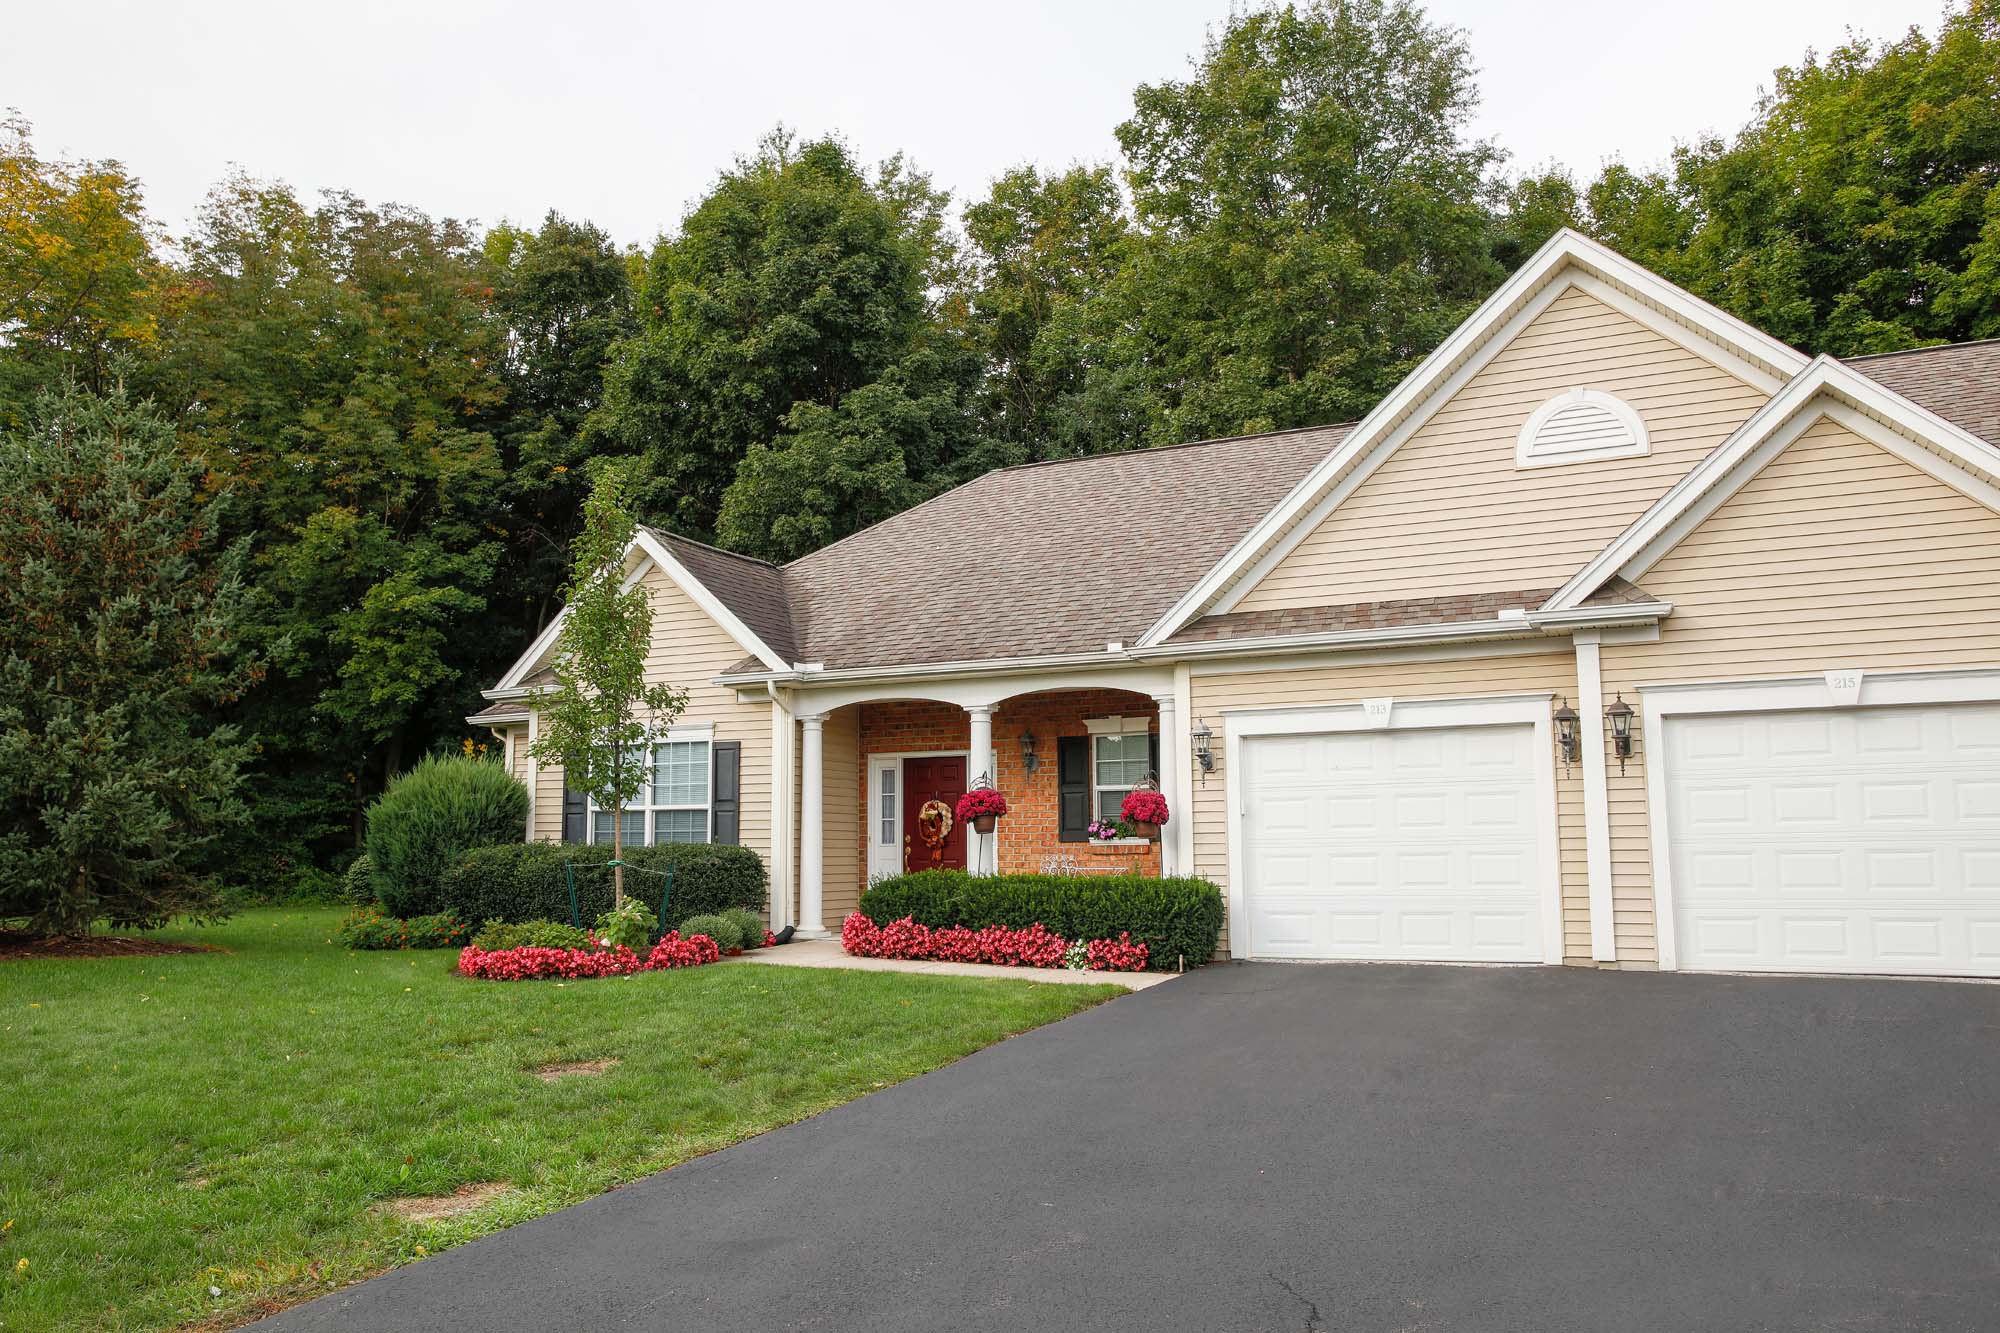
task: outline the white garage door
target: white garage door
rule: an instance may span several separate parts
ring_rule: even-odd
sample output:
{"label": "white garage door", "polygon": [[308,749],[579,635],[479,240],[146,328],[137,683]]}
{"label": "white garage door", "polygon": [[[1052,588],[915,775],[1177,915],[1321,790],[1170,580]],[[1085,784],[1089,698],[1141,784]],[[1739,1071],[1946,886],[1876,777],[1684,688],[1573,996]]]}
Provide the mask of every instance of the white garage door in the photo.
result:
{"label": "white garage door", "polygon": [[1668,809],[1676,949],[1681,966],[1716,969],[2000,975],[2000,704],[1972,704],[1675,718],[1666,721]]}
{"label": "white garage door", "polygon": [[1541,961],[1543,868],[1537,831],[1534,732],[1528,725],[1251,737],[1242,744],[1244,898],[1251,956],[1268,958]]}

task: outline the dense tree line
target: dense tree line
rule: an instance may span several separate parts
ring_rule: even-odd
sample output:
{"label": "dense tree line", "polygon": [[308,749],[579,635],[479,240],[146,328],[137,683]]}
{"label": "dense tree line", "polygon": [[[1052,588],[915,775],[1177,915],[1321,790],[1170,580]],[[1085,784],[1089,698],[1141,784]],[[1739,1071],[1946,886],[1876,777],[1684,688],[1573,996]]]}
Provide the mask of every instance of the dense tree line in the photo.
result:
{"label": "dense tree line", "polygon": [[[640,511],[687,535],[775,560],[792,559],[997,465],[1359,417],[1559,225],[1576,225],[1801,348],[1845,354],[2000,334],[2000,6],[1981,0],[1883,44],[1857,38],[1785,71],[1738,136],[1685,145],[1658,171],[1613,164],[1585,184],[1558,170],[1508,176],[1500,149],[1469,134],[1478,89],[1466,39],[1406,0],[1312,1],[1238,13],[1216,28],[1187,77],[1137,88],[1116,163],[1011,170],[962,208],[900,156],[871,167],[844,141],[775,132],[728,168],[672,232],[643,250],[553,211],[537,226],[474,227],[332,192],[313,204],[285,185],[238,176],[218,184],[188,235],[170,236],[144,212],[140,186],[118,163],[44,160],[21,118],[0,122],[0,429],[19,451],[53,438],[162,438],[178,463],[117,457],[101,466],[188,484],[206,549],[228,553],[233,654],[176,705],[250,757],[236,817],[203,832],[203,852],[235,880],[276,890],[321,875],[353,841],[362,804],[417,754],[463,743],[478,691],[551,616],[594,460],[631,459]],[[20,501],[0,493],[0,575],[16,580]],[[13,644],[5,689],[28,690],[47,659]]]}

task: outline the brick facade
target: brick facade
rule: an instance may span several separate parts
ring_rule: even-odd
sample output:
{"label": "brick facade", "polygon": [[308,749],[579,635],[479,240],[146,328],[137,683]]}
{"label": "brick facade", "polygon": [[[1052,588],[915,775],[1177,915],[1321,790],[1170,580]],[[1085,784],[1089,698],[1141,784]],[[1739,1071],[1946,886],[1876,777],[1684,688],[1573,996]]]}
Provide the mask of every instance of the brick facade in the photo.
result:
{"label": "brick facade", "polygon": [[[1011,812],[1000,821],[998,867],[1003,874],[1040,872],[1051,855],[1069,855],[1082,873],[1161,873],[1161,852],[1157,843],[1141,849],[1094,848],[1087,843],[1058,840],[1058,738],[1088,734],[1084,719],[1113,716],[1147,716],[1157,732],[1157,707],[1149,696],[1114,690],[1089,690],[1029,694],[1005,701],[994,713],[995,786],[1007,797]],[[964,750],[969,746],[970,722],[963,708],[928,700],[861,704],[859,721],[861,765],[854,779],[862,810],[868,809],[867,758],[872,755]],[[1024,728],[1034,735],[1038,765],[1033,775],[1026,772],[1019,739]],[[868,861],[866,818],[856,849],[865,883]]]}

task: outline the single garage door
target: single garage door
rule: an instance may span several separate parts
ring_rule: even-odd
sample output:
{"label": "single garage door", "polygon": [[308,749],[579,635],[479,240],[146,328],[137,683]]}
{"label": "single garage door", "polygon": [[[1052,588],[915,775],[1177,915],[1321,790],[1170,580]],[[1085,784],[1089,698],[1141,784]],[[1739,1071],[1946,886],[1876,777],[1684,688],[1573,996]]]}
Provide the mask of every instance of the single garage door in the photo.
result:
{"label": "single garage door", "polygon": [[1252,957],[1448,961],[1539,961],[1543,958],[1541,886],[1545,883],[1537,828],[1534,731],[1526,725],[1348,732],[1247,738],[1241,749],[1244,895]]}
{"label": "single garage door", "polygon": [[1668,811],[1676,948],[1680,965],[1691,968],[2000,976],[2000,704],[1970,704],[1673,718],[1666,720]]}

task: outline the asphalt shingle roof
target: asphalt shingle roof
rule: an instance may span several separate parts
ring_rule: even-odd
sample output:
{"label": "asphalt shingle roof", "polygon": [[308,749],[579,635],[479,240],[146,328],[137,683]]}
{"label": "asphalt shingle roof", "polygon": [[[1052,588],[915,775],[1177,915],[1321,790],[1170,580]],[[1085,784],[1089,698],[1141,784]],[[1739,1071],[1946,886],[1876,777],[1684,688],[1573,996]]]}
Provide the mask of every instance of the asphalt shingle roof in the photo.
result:
{"label": "asphalt shingle roof", "polygon": [[2000,446],[2000,340],[1989,340],[1844,359],[1847,365],[1990,444]]}
{"label": "asphalt shingle roof", "polygon": [[[686,566],[691,574],[741,619],[756,636],[787,664],[799,659],[783,570],[767,562],[715,548],[660,529],[648,529]],[[755,658],[749,670],[766,669]]]}
{"label": "asphalt shingle roof", "polygon": [[1532,590],[1439,595],[1420,598],[1226,613],[1201,617],[1167,640],[1171,645],[1382,628],[1395,628],[1493,620],[1503,608],[1533,609],[1545,603],[1558,589],[1551,587]]}
{"label": "asphalt shingle roof", "polygon": [[[1351,423],[998,469],[781,568],[672,538],[677,558],[705,561],[689,568],[752,628],[784,636],[791,649],[764,638],[786,660],[820,662],[830,669],[1101,652],[1108,641],[1134,642],[1346,436]],[[734,669],[750,673],[764,668],[750,657]]]}

